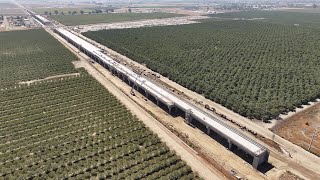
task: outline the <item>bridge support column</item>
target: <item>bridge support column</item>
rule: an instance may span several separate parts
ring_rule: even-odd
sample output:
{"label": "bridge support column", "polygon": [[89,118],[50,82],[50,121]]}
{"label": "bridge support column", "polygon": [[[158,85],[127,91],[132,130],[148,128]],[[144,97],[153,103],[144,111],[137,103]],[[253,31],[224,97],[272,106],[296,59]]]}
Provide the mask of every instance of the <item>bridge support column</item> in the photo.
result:
{"label": "bridge support column", "polygon": [[228,139],[228,149],[231,150],[233,145],[230,139]]}
{"label": "bridge support column", "polygon": [[156,102],[159,107],[159,105],[160,101],[158,100],[160,99],[156,98]]}
{"label": "bridge support column", "polygon": [[172,114],[172,109],[173,111],[174,106],[168,106],[169,114]]}
{"label": "bridge support column", "polygon": [[148,98],[149,95],[147,91],[145,89],[145,96]]}
{"label": "bridge support column", "polygon": [[256,169],[258,169],[260,158],[256,156],[255,156],[253,160],[252,166]]}
{"label": "bridge support column", "polygon": [[187,112],[186,111],[185,118],[186,121],[189,125],[191,123],[193,119],[191,113]]}
{"label": "bridge support column", "polygon": [[209,135],[210,135],[211,130],[209,126],[206,126],[208,136]]}

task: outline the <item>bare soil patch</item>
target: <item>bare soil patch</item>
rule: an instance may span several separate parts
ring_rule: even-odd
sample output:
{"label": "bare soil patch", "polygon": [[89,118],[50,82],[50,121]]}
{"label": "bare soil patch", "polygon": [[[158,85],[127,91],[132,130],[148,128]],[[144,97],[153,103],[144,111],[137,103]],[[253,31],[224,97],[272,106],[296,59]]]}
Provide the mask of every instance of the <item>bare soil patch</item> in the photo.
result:
{"label": "bare soil patch", "polygon": [[205,19],[209,18],[205,16],[188,16],[184,17],[175,17],[171,18],[157,19],[141,20],[128,22],[106,23],[96,24],[86,25],[82,25],[74,27],[74,29],[82,33],[84,32],[91,31],[105,30],[112,29],[118,29],[137,28],[146,27],[159,26],[180,25],[185,24],[189,24],[200,23],[196,21],[198,20]]}
{"label": "bare soil patch", "polygon": [[[311,139],[315,129],[315,127],[320,126],[320,104],[318,104],[314,106],[285,120],[275,127],[275,131],[278,135],[307,150],[311,141]],[[310,151],[318,156],[320,155],[320,133],[317,133],[317,135],[315,135],[313,143],[311,148]]]}
{"label": "bare soil patch", "polygon": [[303,179],[299,177],[289,171],[287,171],[281,175],[279,179],[284,180],[301,180]]}

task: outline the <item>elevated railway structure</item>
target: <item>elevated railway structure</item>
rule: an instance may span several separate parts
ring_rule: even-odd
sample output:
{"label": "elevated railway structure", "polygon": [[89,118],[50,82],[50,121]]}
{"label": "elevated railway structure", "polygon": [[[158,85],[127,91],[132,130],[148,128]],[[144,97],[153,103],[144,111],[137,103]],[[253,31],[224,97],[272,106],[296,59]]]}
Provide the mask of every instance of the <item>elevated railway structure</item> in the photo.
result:
{"label": "elevated railway structure", "polygon": [[242,150],[246,153],[253,157],[252,167],[256,168],[262,164],[268,161],[269,153],[268,149],[244,134],[240,131],[226,124],[220,117],[216,117],[202,110],[172,93],[168,90],[158,85],[153,81],[137,74],[126,66],[119,63],[114,60],[107,55],[100,49],[81,38],[69,31],[63,28],[57,28],[53,30],[74,46],[94,60],[121,78],[129,84],[137,87],[144,91],[146,96],[151,96],[155,98],[157,104],[163,103],[168,109],[169,113],[178,108],[185,113],[186,122],[198,121],[206,127],[208,133],[210,134],[210,131],[213,131],[228,141],[229,150],[234,146],[235,146]]}
{"label": "elevated railway structure", "polygon": [[52,24],[50,20],[47,19],[42,16],[37,14],[38,13],[32,12],[34,11],[27,10],[27,13],[34,18],[44,26],[47,26]]}

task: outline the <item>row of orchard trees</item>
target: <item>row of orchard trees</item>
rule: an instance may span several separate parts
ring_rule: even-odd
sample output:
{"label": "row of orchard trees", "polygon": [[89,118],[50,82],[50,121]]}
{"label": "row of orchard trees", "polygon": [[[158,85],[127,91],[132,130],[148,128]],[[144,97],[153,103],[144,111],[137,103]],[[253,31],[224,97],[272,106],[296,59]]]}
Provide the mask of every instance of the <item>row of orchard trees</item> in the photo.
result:
{"label": "row of orchard trees", "polygon": [[14,179],[51,178],[57,179],[68,178],[88,179],[90,178],[117,179],[130,177],[135,179],[150,178],[159,179],[198,178],[184,162],[166,147],[166,145],[160,142],[159,138],[146,128],[143,123],[139,121],[114,97],[97,82],[87,74],[81,73],[80,75],[59,79],[38,82],[34,84],[8,88],[0,92],[0,178]]}
{"label": "row of orchard trees", "polygon": [[71,62],[76,60],[77,58],[61,44],[44,30],[42,29],[35,29],[33,30],[19,31],[1,32],[0,36],[0,89],[1,89],[15,85],[22,81],[26,81],[44,78],[50,76],[75,72],[75,71]]}
{"label": "row of orchard trees", "polygon": [[114,12],[114,9],[110,8],[112,9],[105,9],[107,10],[100,9],[96,9],[91,11],[89,10],[79,10],[81,11],[73,10],[66,11],[62,10],[63,11],[56,10],[52,11],[54,12],[48,11],[44,11],[43,14],[46,15],[50,15],[48,16],[55,15],[73,15],[82,14],[80,15],[87,14],[100,14],[104,12],[108,13],[110,12]]}
{"label": "row of orchard trees", "polygon": [[145,63],[149,68],[156,71],[180,84],[245,116],[265,120],[275,118],[281,113],[290,111],[301,105],[320,97],[320,65],[319,61],[320,57],[319,33],[318,29],[250,21],[222,21],[206,20],[204,23],[178,26],[159,27],[117,30],[106,30],[94,32],[86,32],[85,35],[141,63]]}

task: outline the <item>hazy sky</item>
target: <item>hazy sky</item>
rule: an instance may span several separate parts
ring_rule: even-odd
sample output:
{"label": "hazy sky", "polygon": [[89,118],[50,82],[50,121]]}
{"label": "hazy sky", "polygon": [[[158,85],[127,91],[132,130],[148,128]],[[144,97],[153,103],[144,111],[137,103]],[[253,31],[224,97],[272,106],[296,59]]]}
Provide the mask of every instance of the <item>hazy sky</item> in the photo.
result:
{"label": "hazy sky", "polygon": [[[168,2],[189,2],[200,3],[219,2],[236,2],[234,3],[241,2],[299,2],[304,3],[302,2],[310,3],[314,2],[315,3],[320,3],[320,0],[15,0],[18,2],[25,2],[23,3],[30,2],[42,2],[40,3],[49,2],[53,3],[56,2],[70,2],[68,3],[75,2],[107,2],[125,2],[129,3],[129,2],[134,3],[145,2],[152,3],[163,2],[161,3]],[[9,2],[12,0],[0,0],[0,2]]]}

